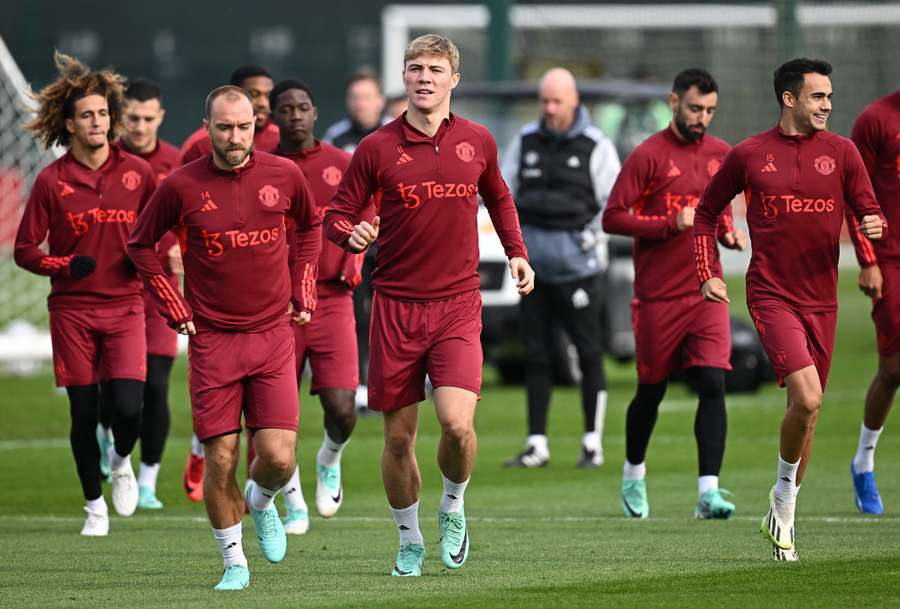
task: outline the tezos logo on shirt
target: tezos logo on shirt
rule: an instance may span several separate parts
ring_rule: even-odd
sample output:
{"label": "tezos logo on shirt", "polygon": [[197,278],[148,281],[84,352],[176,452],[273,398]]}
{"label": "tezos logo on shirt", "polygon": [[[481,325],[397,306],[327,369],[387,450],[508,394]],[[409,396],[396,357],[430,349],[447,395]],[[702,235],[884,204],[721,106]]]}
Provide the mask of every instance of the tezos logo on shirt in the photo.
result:
{"label": "tezos logo on shirt", "polygon": [[406,185],[402,182],[397,185],[397,189],[406,209],[415,209],[421,205],[423,195],[426,199],[449,198],[465,198],[473,196],[477,193],[477,185],[473,184],[451,183],[439,183],[432,180],[418,184]]}

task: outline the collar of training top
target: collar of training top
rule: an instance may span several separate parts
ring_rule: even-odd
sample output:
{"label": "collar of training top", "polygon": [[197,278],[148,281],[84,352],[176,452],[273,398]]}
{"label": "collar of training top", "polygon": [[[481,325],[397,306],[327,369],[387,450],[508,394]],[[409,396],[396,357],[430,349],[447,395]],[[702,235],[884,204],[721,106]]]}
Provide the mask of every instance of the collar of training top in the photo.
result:
{"label": "collar of training top", "polygon": [[405,110],[400,118],[401,126],[405,139],[409,142],[422,142],[431,143],[438,140],[442,136],[444,132],[448,130],[456,123],[456,116],[451,112],[447,118],[443,119],[434,137],[429,136],[411,125],[407,119],[407,113]]}
{"label": "collar of training top", "polygon": [[322,150],[321,140],[315,139],[312,147],[308,149],[299,149],[295,151],[288,151],[280,147],[280,143],[275,152],[277,155],[292,159],[303,159],[315,155]]}
{"label": "collar of training top", "polygon": [[122,159],[121,153],[117,145],[109,145],[109,155],[105,162],[95,170],[88,167],[79,161],[72,153],[71,149],[62,157],[60,167],[60,172],[64,181],[81,184],[91,188],[95,188],[99,179],[111,171]]}
{"label": "collar of training top", "polygon": [[782,138],[793,142],[810,141],[817,137],[820,132],[817,129],[808,135],[799,134],[791,135],[785,133],[782,128],[780,122],[775,127],[774,131]]}

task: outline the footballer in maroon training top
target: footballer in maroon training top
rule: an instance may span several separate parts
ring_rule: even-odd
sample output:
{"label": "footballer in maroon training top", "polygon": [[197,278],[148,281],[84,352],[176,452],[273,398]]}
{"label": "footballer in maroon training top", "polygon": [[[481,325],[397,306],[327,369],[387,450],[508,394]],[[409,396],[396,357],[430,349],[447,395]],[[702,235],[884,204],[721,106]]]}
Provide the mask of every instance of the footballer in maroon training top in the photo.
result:
{"label": "footballer in maroon training top", "polygon": [[728,302],[727,291],[719,269],[714,267],[719,255],[714,242],[719,215],[737,193],[744,192],[753,249],[747,280],[747,304],[762,342],[779,380],[787,387],[787,410],[781,422],[777,476],[768,511],[759,528],[771,543],[775,560],[797,561],[794,524],[796,497],[807,467],[818,414],[828,376],[833,349],[837,314],[837,269],[840,233],[846,205],[851,207],[863,233],[869,240],[880,240],[886,227],[859,152],[850,140],[826,130],[832,106],[831,65],[824,61],[801,58],[786,62],[774,72],[774,89],[782,113],[777,126],[737,144],[728,154],[704,194],[694,222],[695,255],[702,296],[714,302]]}

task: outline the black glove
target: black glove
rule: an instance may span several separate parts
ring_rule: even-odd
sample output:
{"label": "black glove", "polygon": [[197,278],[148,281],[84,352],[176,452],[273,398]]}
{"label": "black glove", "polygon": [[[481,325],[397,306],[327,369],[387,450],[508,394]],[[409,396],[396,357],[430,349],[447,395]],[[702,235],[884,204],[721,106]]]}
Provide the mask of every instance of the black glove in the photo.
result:
{"label": "black glove", "polygon": [[77,255],[72,257],[69,267],[69,271],[72,278],[77,279],[83,278],[93,273],[96,268],[96,262],[94,257]]}

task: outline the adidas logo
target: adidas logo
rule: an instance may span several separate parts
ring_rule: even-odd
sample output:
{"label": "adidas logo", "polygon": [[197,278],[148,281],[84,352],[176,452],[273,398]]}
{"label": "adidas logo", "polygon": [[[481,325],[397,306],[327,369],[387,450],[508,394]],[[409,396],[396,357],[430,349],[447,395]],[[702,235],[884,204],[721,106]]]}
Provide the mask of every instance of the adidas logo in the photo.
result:
{"label": "adidas logo", "polygon": [[218,207],[212,200],[208,200],[205,205],[201,208],[201,212],[206,212],[216,210],[218,209]]}
{"label": "adidas logo", "polygon": [[399,525],[398,529],[402,531],[406,531],[410,530],[409,527],[408,527],[404,525]]}
{"label": "adidas logo", "polygon": [[778,170],[774,163],[775,162],[769,161],[761,170],[762,173],[765,173],[778,172]]}
{"label": "adidas logo", "polygon": [[781,480],[786,482],[790,482],[792,481],[791,478],[790,478],[786,476],[782,476],[781,479]]}
{"label": "adidas logo", "polygon": [[667,177],[677,177],[683,174],[678,167],[674,163],[671,159],[670,161],[670,167],[667,173]]}
{"label": "adidas logo", "polygon": [[406,153],[401,151],[401,154],[397,161],[396,161],[395,165],[400,165],[405,164],[412,161],[413,159],[411,156]]}

